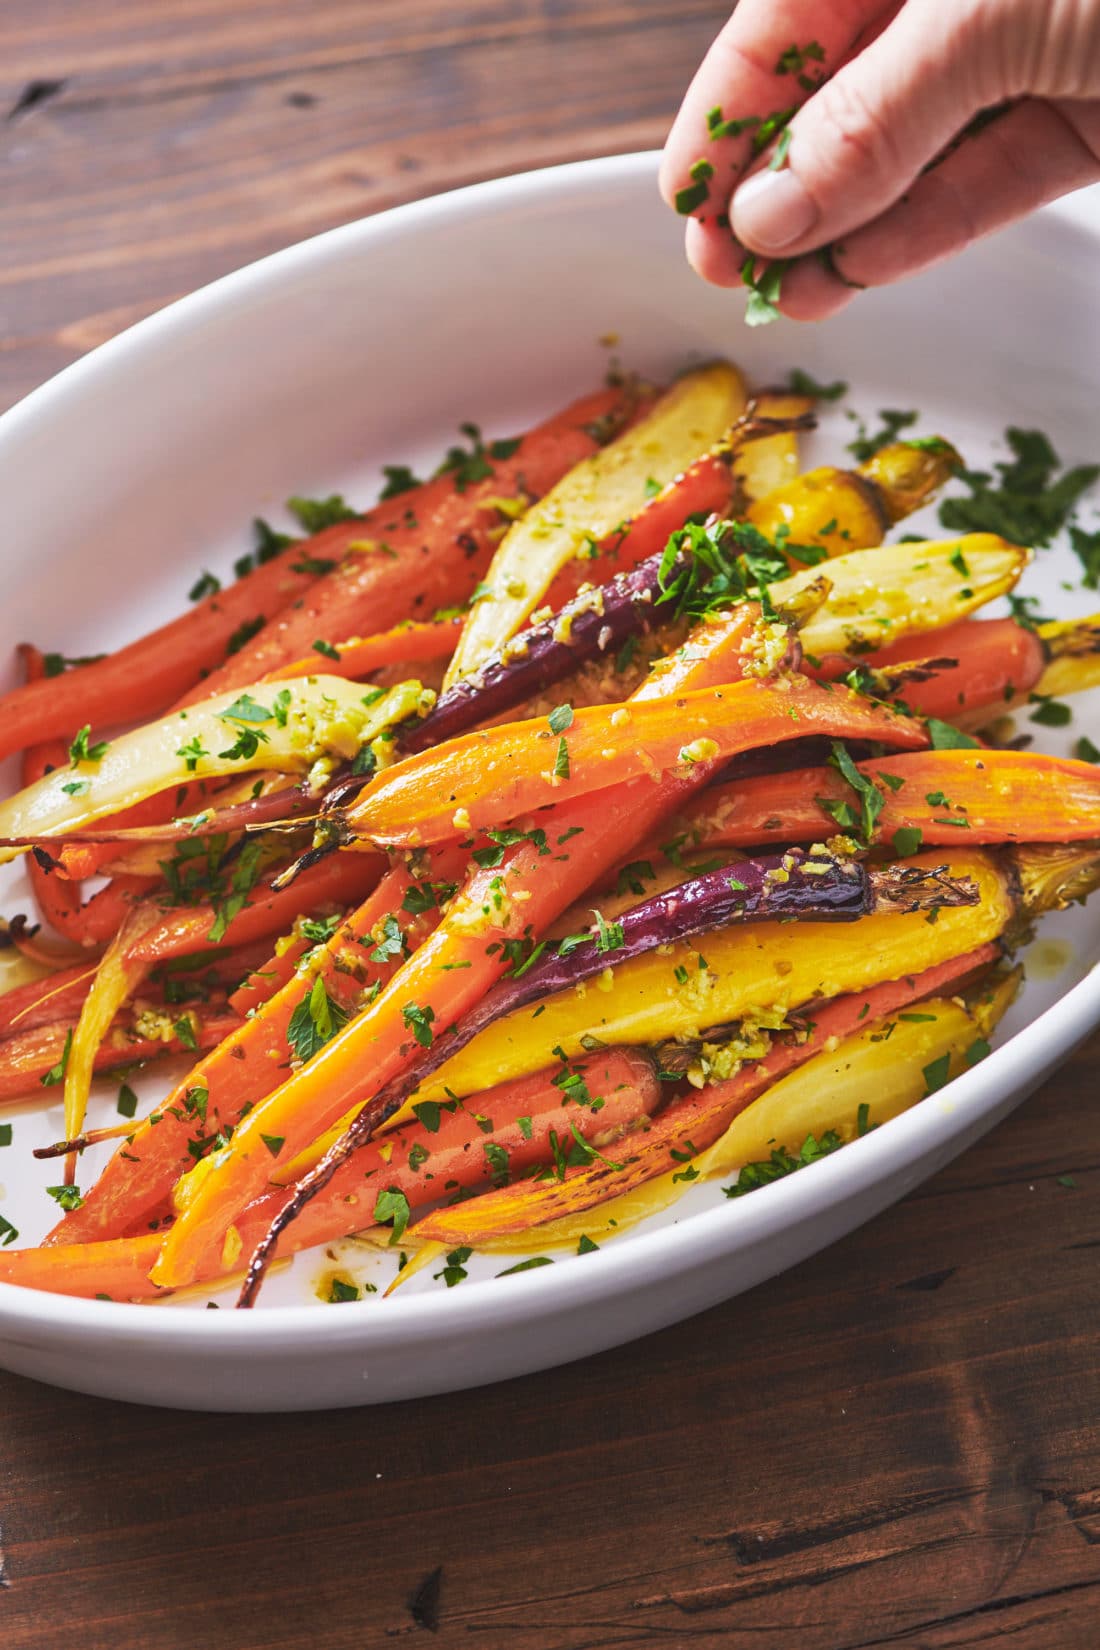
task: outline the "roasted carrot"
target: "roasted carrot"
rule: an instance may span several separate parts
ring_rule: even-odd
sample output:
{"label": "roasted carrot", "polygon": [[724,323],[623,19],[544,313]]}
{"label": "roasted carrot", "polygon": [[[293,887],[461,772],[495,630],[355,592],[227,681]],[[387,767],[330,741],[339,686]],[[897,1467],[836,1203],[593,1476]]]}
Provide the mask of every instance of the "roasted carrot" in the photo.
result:
{"label": "roasted carrot", "polygon": [[766,1055],[745,1065],[736,1075],[675,1099],[615,1153],[621,1163],[594,1160],[564,1171],[559,1177],[488,1192],[462,1206],[431,1213],[415,1227],[420,1240],[471,1244],[523,1230],[580,1211],[677,1167],[712,1144],[736,1116],[788,1072],[809,1060],[835,1039],[852,1034],[863,1022],[882,1018],[967,976],[997,956],[996,946],[986,945],[917,975],[879,985],[835,1000],[814,1010],[812,1024],[802,1039],[788,1034],[777,1038]]}
{"label": "roasted carrot", "polygon": [[219,940],[210,939],[220,911],[213,904],[173,907],[131,947],[127,956],[152,963],[205,950],[213,943],[235,947],[272,935],[289,931],[296,917],[304,911],[324,912],[328,908],[364,899],[377,882],[384,863],[380,856],[337,852],[306,868],[287,888],[275,889],[267,878],[252,889],[245,904],[229,919]]}
{"label": "roasted carrot", "polygon": [[[80,1209],[68,1213],[48,1239],[53,1242],[116,1236],[143,1219],[166,1197],[176,1179],[238,1122],[242,1109],[262,1099],[281,1073],[289,1069],[293,1049],[307,1046],[358,1008],[362,997],[394,973],[404,946],[416,947],[439,920],[438,898],[465,861],[460,853],[448,848],[433,857],[428,877],[418,882],[404,865],[393,868],[325,943],[307,972],[293,974],[251,1019],[236,1022],[226,1042],[186,1075],[159,1110],[158,1122],[136,1124],[132,1143],[112,1158]],[[298,1013],[302,1034],[294,1046],[288,1040],[292,1019]],[[313,1008],[311,997],[319,979],[324,995]],[[310,897],[305,908],[317,909]],[[289,891],[301,888],[304,876]]]}
{"label": "roasted carrot", "polygon": [[744,750],[814,734],[877,739],[894,746],[915,748],[928,740],[918,721],[899,717],[844,687],[826,688],[797,676],[773,684],[752,678],[655,701],[590,707],[556,716],[506,724],[456,738],[444,746],[410,757],[383,772],[344,815],[347,828],[358,837],[389,845],[411,846],[446,839],[461,831],[498,826],[562,797],[576,798],[642,776],[724,761]]}
{"label": "roasted carrot", "polygon": [[621,425],[632,415],[636,396],[627,388],[611,388],[582,398],[507,446],[507,457],[494,457],[491,443],[473,480],[462,469],[450,471],[377,507],[355,523],[339,523],[343,560],[301,603],[292,603],[189,696],[194,698],[255,682],[264,675],[308,654],[317,640],[332,645],[353,637],[366,638],[410,618],[430,618],[434,610],[465,604],[487,569],[501,528],[513,506],[523,510],[577,463],[599,449],[601,428]]}
{"label": "roasted carrot", "polygon": [[0,758],[45,739],[70,738],[86,723],[98,728],[157,715],[226,659],[226,648],[243,623],[300,599],[317,581],[317,573],[294,571],[302,546],[297,546],[218,592],[205,598],[184,615],[102,659],[15,689],[0,699]]}
{"label": "roasted carrot", "polygon": [[[913,852],[918,845],[964,847],[985,843],[1079,841],[1100,837],[1100,769],[1089,763],[1020,751],[951,749],[897,754],[856,764],[882,800],[876,826],[880,839],[888,843],[904,832],[903,849]],[[838,829],[837,810],[860,806],[854,791],[835,768],[816,767],[745,779],[716,787],[696,799],[678,816],[675,828],[701,849],[722,846],[799,842],[828,836]]]}
{"label": "roasted carrot", "polygon": [[899,697],[922,716],[935,716],[966,725],[1034,689],[1047,665],[1042,643],[1035,632],[1012,619],[988,620],[969,619],[922,635],[908,636],[875,652],[874,656],[830,656],[816,667],[807,663],[807,673],[822,679],[835,679],[870,665],[884,696]]}
{"label": "roasted carrot", "polygon": [[[380,1193],[399,1193],[411,1211],[440,1198],[446,1188],[471,1190],[523,1174],[540,1164],[554,1164],[554,1136],[562,1153],[574,1150],[573,1127],[601,1150],[651,1113],[660,1095],[652,1061],[633,1051],[612,1050],[569,1068],[591,1098],[589,1104],[569,1103],[556,1067],[480,1095],[476,1106],[435,1109],[428,1122],[420,1121],[362,1149],[279,1245],[283,1255],[354,1233],[371,1224]],[[19,1250],[0,1249],[0,1281],[61,1293],[127,1300],[153,1298],[161,1292],[147,1276],[161,1243],[160,1236],[139,1233],[128,1237],[51,1244]],[[223,1244],[202,1259],[197,1271],[201,1280],[215,1282],[259,1241],[288,1195],[284,1188],[271,1188],[245,1210]]]}
{"label": "roasted carrot", "polygon": [[[239,1017],[225,1006],[212,1003],[190,1011],[177,1011],[176,1019],[185,1019],[189,1028],[186,1042],[178,1035],[161,1035],[143,1036],[138,1028],[141,1018],[128,1013],[121,1016],[95,1055],[93,1069],[98,1073],[165,1055],[215,1047],[239,1025]],[[32,1093],[41,1097],[40,1082],[64,1061],[67,1045],[76,1029],[74,1020],[46,1024],[14,1035],[0,1043],[0,1101],[22,1098]],[[54,1091],[47,1086],[44,1098],[55,1099]]]}
{"label": "roasted carrot", "polygon": [[[389,629],[362,638],[358,637],[335,645],[336,658],[326,652],[324,670],[329,674],[360,680],[385,667],[396,665],[409,665],[447,659],[453,651],[463,622],[461,615],[419,621],[403,621]],[[317,674],[319,654],[314,650],[309,655],[280,666],[270,672],[267,679],[278,680]]]}

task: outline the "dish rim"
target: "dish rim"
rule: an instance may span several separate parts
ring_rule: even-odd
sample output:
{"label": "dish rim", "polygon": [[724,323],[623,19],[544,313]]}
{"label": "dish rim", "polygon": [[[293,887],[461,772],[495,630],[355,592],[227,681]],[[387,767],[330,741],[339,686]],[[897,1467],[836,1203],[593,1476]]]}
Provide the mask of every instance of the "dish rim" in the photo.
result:
{"label": "dish rim", "polygon": [[[318,1315],[319,1302],[268,1307],[256,1313],[149,1312],[149,1303],[98,1301],[0,1283],[0,1326],[7,1333],[22,1326],[56,1335],[94,1333],[101,1339],[179,1343],[207,1337],[220,1353],[272,1348],[296,1330],[309,1330],[314,1351],[395,1340],[425,1341],[552,1311],[567,1303],[579,1309],[654,1280],[778,1235],[843,1200],[860,1195],[994,1114],[1007,1097],[1026,1092],[1100,1024],[1099,963],[1051,1006],[976,1067],[954,1080],[936,1104],[915,1106],[889,1123],[812,1166],[813,1174],[789,1176],[763,1187],[750,1199],[703,1209],[652,1230],[634,1227],[625,1243],[605,1246],[586,1268],[535,1268],[505,1288],[497,1278],[467,1280],[463,1289],[399,1295],[362,1312]],[[446,191],[320,233],[224,275],[136,323],[56,374],[0,416],[0,444],[18,439],[72,394],[94,394],[100,381],[129,369],[131,361],[200,327],[207,312],[222,316],[303,272],[352,256],[417,228],[562,193],[573,194],[655,174],[658,151],[639,151],[530,170]],[[1096,214],[1071,197],[1043,210],[1097,236]]]}

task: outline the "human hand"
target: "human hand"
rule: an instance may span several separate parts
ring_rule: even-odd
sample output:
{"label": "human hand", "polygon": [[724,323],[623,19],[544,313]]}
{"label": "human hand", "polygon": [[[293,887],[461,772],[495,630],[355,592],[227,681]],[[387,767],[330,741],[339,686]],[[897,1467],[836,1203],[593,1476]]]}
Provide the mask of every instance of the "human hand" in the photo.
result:
{"label": "human hand", "polygon": [[[697,272],[710,283],[734,287],[773,259],[762,286],[773,294],[782,278],[778,307],[793,319],[820,319],[843,307],[859,288],[893,282],[959,251],[969,242],[1100,176],[1100,0],[783,0],[742,0],[695,75],[669,136],[661,168],[661,190],[668,204],[687,214],[686,254]],[[768,305],[755,302],[751,316],[768,319]]]}

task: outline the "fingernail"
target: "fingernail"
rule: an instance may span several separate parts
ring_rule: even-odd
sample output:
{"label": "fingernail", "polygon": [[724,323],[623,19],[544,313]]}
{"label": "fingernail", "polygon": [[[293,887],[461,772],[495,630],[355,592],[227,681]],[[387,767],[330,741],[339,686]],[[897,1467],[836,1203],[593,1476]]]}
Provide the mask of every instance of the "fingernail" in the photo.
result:
{"label": "fingernail", "polygon": [[736,237],[759,251],[767,253],[782,249],[806,234],[817,221],[819,214],[816,204],[791,170],[759,172],[745,181],[734,194],[731,204],[731,222]]}

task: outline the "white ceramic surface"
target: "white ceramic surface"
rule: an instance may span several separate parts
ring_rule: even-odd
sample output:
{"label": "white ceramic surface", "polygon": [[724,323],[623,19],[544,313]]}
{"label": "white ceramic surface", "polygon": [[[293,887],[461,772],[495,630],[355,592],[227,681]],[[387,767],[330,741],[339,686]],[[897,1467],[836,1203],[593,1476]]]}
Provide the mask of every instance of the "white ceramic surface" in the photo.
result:
{"label": "white ceramic surface", "polygon": [[[381,464],[437,457],[463,418],[505,434],[600,380],[611,332],[623,362],[658,376],[720,352],[738,360],[758,382],[779,379],[791,365],[852,383],[850,402],[869,416],[882,406],[920,408],[922,431],[948,434],[975,465],[997,455],[996,436],[1009,422],[1046,428],[1066,461],[1096,458],[1100,315],[1095,279],[1100,217],[1096,196],[1060,206],[911,284],[863,296],[845,315],[819,328],[744,329],[740,298],[703,288],[682,263],[680,227],[656,199],[654,157],[641,155],[566,167],[467,189],[337,230],[234,275],[153,317],[68,370],[0,420],[0,496],[5,500],[5,634],[76,654],[112,645],[177,611],[199,568],[228,569],[258,512],[277,519],[286,494],[344,489],[354,502],[369,502]],[[324,1408],[451,1390],[563,1362],[681,1319],[798,1262],[900,1197],[1001,1119],[1100,1020],[1100,912],[1076,910],[1043,927],[1050,946],[989,1059],[932,1100],[812,1168],[730,1204],[716,1187],[693,1187],[674,1211],[591,1255],[499,1280],[500,1258],[472,1263],[470,1280],[451,1290],[424,1274],[387,1303],[377,1295],[335,1311],[315,1298],[316,1255],[272,1279],[254,1314],[202,1311],[206,1298],[153,1307],[69,1300],[0,1285],[0,1364],[85,1392],[202,1409]],[[29,1148],[60,1133],[60,1109],[14,1111],[14,1143],[0,1153],[0,1211],[33,1241],[49,1224],[48,1165],[34,1165]],[[1044,552],[1025,584],[1056,613],[1083,613],[1098,603],[1077,587],[1078,566],[1067,551]],[[1066,736],[1041,730],[1050,749],[1085,731],[1100,743],[1100,703],[1091,695]],[[851,429],[834,410],[810,453],[836,455]],[[389,1262],[357,1250],[348,1263],[364,1279],[387,1277]],[[8,874],[1,906],[20,908],[20,881]],[[112,1120],[115,1086],[104,1085],[97,1117]]]}

